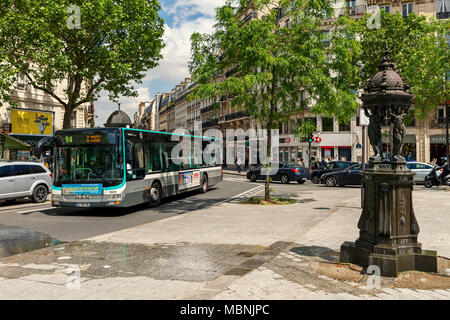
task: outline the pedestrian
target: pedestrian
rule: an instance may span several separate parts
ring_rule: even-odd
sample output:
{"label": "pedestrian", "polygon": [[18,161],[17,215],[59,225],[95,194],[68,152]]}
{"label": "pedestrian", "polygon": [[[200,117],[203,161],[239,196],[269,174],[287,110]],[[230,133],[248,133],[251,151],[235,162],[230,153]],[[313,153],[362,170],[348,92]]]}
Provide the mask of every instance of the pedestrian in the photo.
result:
{"label": "pedestrian", "polygon": [[39,161],[41,163],[45,163],[46,162],[45,159],[44,153],[41,153],[41,155]]}
{"label": "pedestrian", "polygon": [[326,166],[327,162],[322,158],[321,163],[320,161],[320,166],[324,166],[322,167]]}
{"label": "pedestrian", "polygon": [[239,158],[240,157],[236,157],[235,162],[238,173],[241,173],[242,169],[241,171],[241,162]]}
{"label": "pedestrian", "polygon": [[432,165],[436,165],[437,159],[438,158],[433,158],[433,160],[431,162]]}

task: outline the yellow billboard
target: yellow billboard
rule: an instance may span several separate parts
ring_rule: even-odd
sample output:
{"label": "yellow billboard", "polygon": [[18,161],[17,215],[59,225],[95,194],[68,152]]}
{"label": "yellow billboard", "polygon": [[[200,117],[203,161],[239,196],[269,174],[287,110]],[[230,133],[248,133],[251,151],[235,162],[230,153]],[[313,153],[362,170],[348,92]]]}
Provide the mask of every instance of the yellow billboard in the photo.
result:
{"label": "yellow billboard", "polygon": [[24,109],[11,109],[11,134],[22,135],[30,135],[53,136],[53,112],[40,111],[36,110]]}

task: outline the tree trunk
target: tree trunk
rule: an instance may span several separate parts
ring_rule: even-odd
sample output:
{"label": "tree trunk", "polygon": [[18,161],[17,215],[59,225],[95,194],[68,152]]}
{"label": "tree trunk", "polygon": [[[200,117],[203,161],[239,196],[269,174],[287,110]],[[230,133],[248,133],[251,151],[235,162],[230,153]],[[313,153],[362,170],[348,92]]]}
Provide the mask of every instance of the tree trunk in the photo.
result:
{"label": "tree trunk", "polygon": [[63,130],[66,129],[70,129],[71,127],[71,121],[72,109],[72,105],[70,104],[68,104],[64,106],[64,113],[63,126]]}
{"label": "tree trunk", "polygon": [[[271,125],[268,125],[267,145],[268,151],[267,156],[268,154],[269,160],[269,164],[271,164],[271,158],[272,154],[271,149]],[[270,175],[268,174],[266,175],[265,188],[265,195],[264,200],[266,201],[270,201]],[[271,123],[270,119],[269,122]]]}
{"label": "tree trunk", "polygon": [[[271,131],[273,124],[273,116],[275,107],[274,103],[275,83],[275,74],[274,69],[272,69],[273,79],[272,77],[271,90],[270,109],[269,120],[268,118],[267,128],[268,126],[267,143],[268,152],[267,154],[269,158],[269,163],[271,167],[272,150],[271,149],[271,138],[272,136]],[[266,175],[265,188],[265,201],[270,201],[270,174]]]}

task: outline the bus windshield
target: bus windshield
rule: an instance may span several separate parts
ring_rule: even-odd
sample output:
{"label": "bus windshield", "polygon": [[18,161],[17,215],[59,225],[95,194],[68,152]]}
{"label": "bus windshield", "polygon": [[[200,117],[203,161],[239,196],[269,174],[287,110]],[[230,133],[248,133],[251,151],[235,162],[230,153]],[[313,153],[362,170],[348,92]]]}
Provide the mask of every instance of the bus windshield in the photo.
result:
{"label": "bus windshield", "polygon": [[[124,171],[121,150],[118,146],[116,136],[109,132],[105,133],[86,133],[82,132],[83,137],[75,137],[74,134],[66,135],[62,137],[67,143],[62,143],[57,147],[55,155],[55,178],[54,185],[60,187],[64,184],[73,184],[102,183],[104,188],[118,185],[122,183]],[[75,139],[77,142],[75,146]]]}

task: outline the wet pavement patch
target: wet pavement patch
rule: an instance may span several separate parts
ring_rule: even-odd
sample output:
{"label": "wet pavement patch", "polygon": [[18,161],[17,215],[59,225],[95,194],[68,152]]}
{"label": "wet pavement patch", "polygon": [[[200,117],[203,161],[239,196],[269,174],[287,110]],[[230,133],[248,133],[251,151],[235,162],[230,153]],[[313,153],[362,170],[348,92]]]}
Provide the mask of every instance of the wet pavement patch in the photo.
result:
{"label": "wet pavement patch", "polygon": [[2,258],[43,248],[50,246],[61,244],[62,242],[46,234],[25,228],[13,226],[8,226],[0,224],[0,258]]}
{"label": "wet pavement patch", "polygon": [[[95,279],[144,276],[159,280],[175,280],[201,282],[210,281],[240,265],[266,248],[262,246],[254,245],[195,244],[187,243],[145,245],[141,244],[128,244],[80,241],[82,242],[67,243],[62,246],[38,250],[0,260],[0,277],[9,278],[18,278],[31,274],[52,274],[56,271],[47,266],[53,266],[63,269],[67,265],[84,265],[81,276],[86,278]],[[249,263],[248,271],[264,262],[263,260],[256,260]],[[35,266],[31,271],[27,266],[31,264]],[[59,260],[63,257],[70,257],[65,260]]]}

